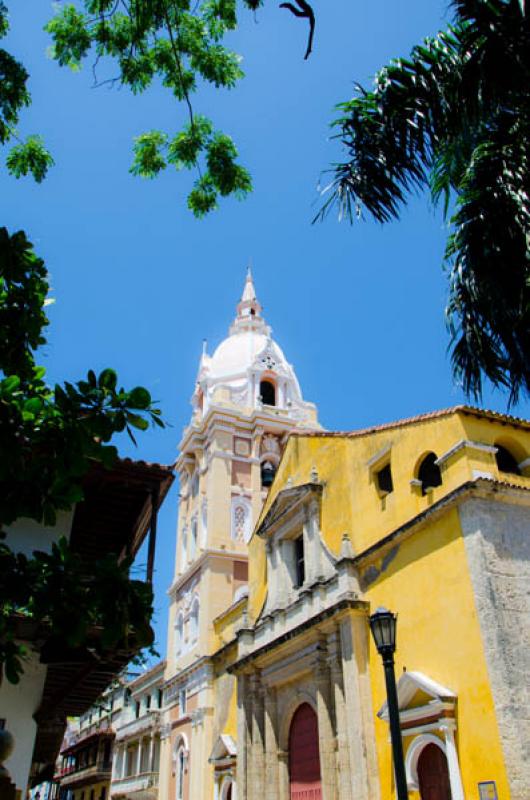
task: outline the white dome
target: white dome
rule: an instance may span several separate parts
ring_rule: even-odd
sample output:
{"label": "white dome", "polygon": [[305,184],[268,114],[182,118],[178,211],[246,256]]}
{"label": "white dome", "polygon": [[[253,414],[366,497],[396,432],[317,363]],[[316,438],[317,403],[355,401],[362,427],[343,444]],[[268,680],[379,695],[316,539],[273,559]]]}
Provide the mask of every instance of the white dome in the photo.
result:
{"label": "white dome", "polygon": [[280,347],[265,334],[249,330],[235,333],[226,338],[216,349],[208,364],[208,373],[210,378],[215,380],[245,375],[248,369],[253,366],[261,353],[267,350],[267,355],[272,357],[277,365],[270,364],[269,368],[273,371],[289,372],[289,366]]}

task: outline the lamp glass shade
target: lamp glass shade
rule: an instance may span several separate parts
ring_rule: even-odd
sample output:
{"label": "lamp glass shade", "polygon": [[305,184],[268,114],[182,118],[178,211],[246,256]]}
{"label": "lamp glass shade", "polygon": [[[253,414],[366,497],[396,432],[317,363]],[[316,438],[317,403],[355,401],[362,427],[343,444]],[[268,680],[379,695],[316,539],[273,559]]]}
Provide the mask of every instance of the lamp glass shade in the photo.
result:
{"label": "lamp glass shade", "polygon": [[370,627],[378,652],[394,652],[396,644],[396,628],[397,616],[385,608],[378,608],[375,613],[370,616]]}

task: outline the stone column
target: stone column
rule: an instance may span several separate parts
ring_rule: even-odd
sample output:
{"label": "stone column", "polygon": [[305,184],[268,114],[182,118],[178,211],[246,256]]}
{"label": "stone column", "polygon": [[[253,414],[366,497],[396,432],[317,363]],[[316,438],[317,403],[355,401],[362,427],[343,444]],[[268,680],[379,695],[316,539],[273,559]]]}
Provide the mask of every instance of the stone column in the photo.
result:
{"label": "stone column", "polygon": [[272,688],[268,688],[265,694],[265,775],[266,779],[265,800],[278,800],[279,784],[277,713],[277,703],[276,690]]}
{"label": "stone column", "polygon": [[329,656],[328,660],[331,680],[331,690],[334,702],[337,738],[337,760],[339,795],[340,800],[353,800],[350,754],[348,748],[347,725],[347,716],[344,692],[344,683],[342,667],[342,654],[340,646],[340,637],[337,629],[328,636],[328,650]]}
{"label": "stone column", "polygon": [[290,589],[294,580],[294,575],[291,574],[293,570],[293,544],[291,540],[283,540],[279,544],[282,553],[276,551],[277,577],[277,591],[278,605],[284,606],[289,602]]}
{"label": "stone column", "polygon": [[289,765],[289,753],[286,751],[282,751],[278,750],[278,765],[279,783],[278,800],[290,800],[290,788]]}
{"label": "stone column", "polygon": [[340,624],[340,633],[345,702],[348,710],[347,717],[347,737],[351,769],[352,791],[355,800],[369,800],[380,796],[379,771],[375,746],[375,731],[368,660],[368,645],[369,627],[367,615],[359,613],[344,619]]}
{"label": "stone column", "polygon": [[306,573],[305,582],[311,582],[322,576],[322,567],[320,562],[321,554],[321,549],[319,533],[319,503],[312,501],[307,512],[303,527],[305,558],[305,569]]}
{"label": "stone column", "polygon": [[252,727],[251,768],[250,772],[251,776],[252,798],[258,800],[264,796],[265,784],[264,719],[264,704],[263,689],[259,671],[255,671],[251,676]]}
{"label": "stone column", "polygon": [[138,747],[136,763],[136,775],[139,775],[141,772],[141,763],[143,747],[143,740],[141,737],[138,742]]}
{"label": "stone column", "polygon": [[154,772],[154,741],[155,739],[153,731],[150,736],[149,751],[148,772]]}
{"label": "stone column", "polygon": [[327,663],[327,652],[323,644],[315,662],[315,675],[317,691],[317,702],[319,749],[322,786],[322,800],[337,800],[337,790],[336,745],[330,675]]}
{"label": "stone column", "polygon": [[251,741],[251,730],[249,708],[249,677],[243,673],[237,676],[237,772],[236,776],[237,790],[237,797],[241,800],[247,800],[248,772],[250,766],[248,757]]}
{"label": "stone column", "polygon": [[450,782],[451,796],[452,800],[464,800],[464,794],[461,777],[454,735],[455,724],[453,720],[447,720],[447,722],[442,723],[440,727],[444,734],[445,739],[446,753]]}

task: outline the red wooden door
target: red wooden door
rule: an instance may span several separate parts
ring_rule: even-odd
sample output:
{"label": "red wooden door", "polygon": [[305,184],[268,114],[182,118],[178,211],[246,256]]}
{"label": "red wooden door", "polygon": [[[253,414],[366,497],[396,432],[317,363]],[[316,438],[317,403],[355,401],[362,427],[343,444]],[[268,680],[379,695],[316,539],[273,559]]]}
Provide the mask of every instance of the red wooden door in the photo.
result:
{"label": "red wooden door", "polygon": [[451,800],[450,783],[447,762],[445,755],[441,749],[436,745],[432,743],[426,746],[422,751],[419,757],[417,769],[421,800]]}
{"label": "red wooden door", "polygon": [[305,703],[298,708],[293,717],[291,724],[289,736],[289,756],[290,796],[291,800],[321,800],[321,781],[318,736],[318,723],[316,714],[309,704]]}

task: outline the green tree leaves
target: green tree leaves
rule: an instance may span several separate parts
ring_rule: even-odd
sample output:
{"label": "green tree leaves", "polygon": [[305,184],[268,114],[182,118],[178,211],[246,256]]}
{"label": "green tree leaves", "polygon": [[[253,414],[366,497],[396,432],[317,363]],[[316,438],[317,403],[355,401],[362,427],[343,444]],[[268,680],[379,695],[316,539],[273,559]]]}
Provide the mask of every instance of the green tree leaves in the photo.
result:
{"label": "green tree leaves", "polygon": [[[30,104],[31,99],[27,86],[29,76],[22,64],[6,51],[0,48],[0,145],[4,145],[14,138],[19,143],[9,151],[6,161],[8,172],[17,178],[31,174],[37,182],[41,182],[54,162],[51,155],[45,147],[42,138],[36,135],[28,136],[24,142],[19,138],[16,128],[21,110]],[[0,1],[0,39],[7,34],[9,28],[7,10],[4,3]]]}
{"label": "green tree leaves", "polygon": [[87,647],[101,655],[113,649],[132,650],[151,645],[153,634],[150,624],[153,608],[152,588],[144,582],[130,579],[131,560],[109,554],[100,559],[91,561],[72,552],[66,539],[62,538],[52,544],[51,553],[35,551],[31,558],[11,552],[0,535],[0,682],[3,672],[10,683],[18,683],[23,670],[24,650],[15,639],[12,621],[15,615],[23,616],[41,627],[41,635],[46,638],[40,654],[45,662],[48,653],[67,652],[80,656]]}
{"label": "green tree leaves", "polygon": [[48,322],[44,310],[48,289],[45,265],[35,254],[24,233],[9,234],[6,229],[0,229],[0,332],[3,346],[0,350],[0,463],[0,526],[23,516],[54,525],[57,510],[70,508],[81,496],[81,480],[92,460],[110,466],[117,450],[109,444],[115,434],[125,431],[135,441],[134,431],[147,429],[149,424],[164,427],[160,413],[146,388],[137,387],[127,390],[119,386],[117,374],[113,369],[104,369],[98,377],[91,369],[83,380],[50,387],[44,382],[45,371],[35,363],[36,351],[45,343],[44,329]]}
{"label": "green tree leaves", "polygon": [[155,130],[141,135],[134,140],[134,160],[130,170],[133,175],[140,176],[146,178],[154,178],[168,165],[162,151],[166,147],[167,141],[167,136],[161,132]]}
{"label": "green tree leaves", "polygon": [[237,163],[237,149],[229,136],[214,129],[213,123],[193,110],[191,98],[203,81],[219,88],[233,88],[243,75],[240,65],[240,57],[222,44],[225,34],[237,26],[237,0],[205,0],[194,5],[188,0],[132,0],[128,5],[89,0],[62,5],[46,27],[53,40],[52,54],[59,64],[77,68],[91,53],[98,62],[106,56],[119,68],[118,81],[136,93],[146,91],[154,79],[158,79],[182,105],[190,121],[176,136],[156,129],[137,135],[133,145],[133,161],[130,171],[135,176],[154,178],[170,165],[180,169],[194,170],[198,175],[188,196],[188,206],[198,218],[217,207],[219,197],[234,196],[241,200],[252,188],[250,176],[246,169]]}
{"label": "green tree leaves", "polygon": [[14,146],[8,154],[6,163],[10,174],[17,178],[31,174],[38,184],[44,179],[50,167],[54,165],[54,161],[51,155],[44,145],[42,138],[36,135],[28,136],[26,141]]}
{"label": "green tree leaves", "polygon": [[197,217],[201,217],[217,207],[218,197],[232,194],[239,199],[243,198],[252,188],[251,178],[247,170],[236,162],[238,152],[232,139],[219,131],[214,132],[212,122],[204,116],[198,115],[178,134],[171,140],[162,131],[151,131],[136,138],[134,149],[135,158],[130,170],[132,174],[148,178],[155,177],[170,164],[178,169],[197,167],[199,175],[188,197],[188,206]]}
{"label": "green tree leaves", "polygon": [[[37,257],[23,231],[10,235],[5,228],[0,228],[0,469],[0,682],[3,671],[9,681],[17,683],[23,670],[24,651],[16,640],[14,622],[18,614],[43,624],[48,639],[41,653],[58,648],[91,648],[100,652],[117,647],[135,649],[151,644],[152,588],[128,577],[132,562],[109,555],[93,564],[72,553],[65,539],[53,545],[51,553],[34,552],[32,560],[14,552],[3,541],[2,526],[24,517],[54,526],[58,510],[68,510],[83,499],[82,480],[92,461],[111,468],[118,455],[116,447],[110,443],[115,434],[125,430],[134,442],[134,430],[145,431],[150,425],[165,426],[148,390],[140,386],[127,390],[119,386],[117,373],[108,367],[98,375],[92,370],[75,384],[68,382],[51,388],[44,382],[45,370],[34,362],[39,348],[45,343],[44,330],[48,322],[44,311],[49,287],[44,262]],[[94,629],[103,627],[103,634],[90,641]]]}

